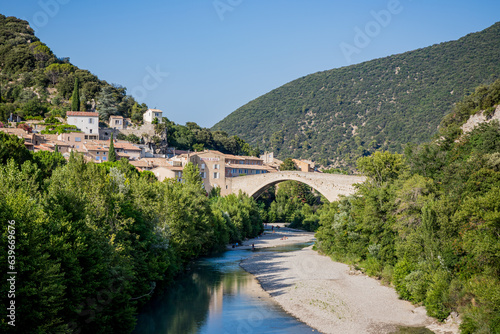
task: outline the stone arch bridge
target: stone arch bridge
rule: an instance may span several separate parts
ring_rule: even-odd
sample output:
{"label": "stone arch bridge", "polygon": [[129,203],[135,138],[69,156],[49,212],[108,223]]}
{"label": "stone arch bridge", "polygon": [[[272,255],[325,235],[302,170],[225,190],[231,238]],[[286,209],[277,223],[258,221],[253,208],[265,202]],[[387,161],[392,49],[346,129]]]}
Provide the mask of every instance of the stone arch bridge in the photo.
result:
{"label": "stone arch bridge", "polygon": [[238,194],[240,190],[255,198],[259,197],[263,192],[271,186],[288,180],[298,181],[306,184],[319,192],[330,202],[337,200],[340,195],[349,195],[355,193],[354,184],[363,182],[366,178],[362,176],[306,172],[294,171],[280,171],[282,172],[267,173],[263,174],[235,177],[226,179],[226,194],[234,193]]}

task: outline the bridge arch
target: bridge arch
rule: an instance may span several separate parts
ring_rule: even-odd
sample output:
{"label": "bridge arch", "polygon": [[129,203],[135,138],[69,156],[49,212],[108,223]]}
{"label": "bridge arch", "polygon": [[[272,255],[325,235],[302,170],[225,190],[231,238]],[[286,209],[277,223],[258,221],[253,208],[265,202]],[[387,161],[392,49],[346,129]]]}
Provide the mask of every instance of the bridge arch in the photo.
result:
{"label": "bridge arch", "polygon": [[320,193],[331,202],[337,200],[340,195],[349,195],[355,192],[354,184],[364,182],[365,176],[344,175],[338,174],[313,173],[294,171],[283,171],[279,172],[262,174],[236,177],[230,179],[226,179],[227,193],[238,193],[240,190],[255,198],[259,197],[267,188],[278,183],[291,180],[305,183]]}

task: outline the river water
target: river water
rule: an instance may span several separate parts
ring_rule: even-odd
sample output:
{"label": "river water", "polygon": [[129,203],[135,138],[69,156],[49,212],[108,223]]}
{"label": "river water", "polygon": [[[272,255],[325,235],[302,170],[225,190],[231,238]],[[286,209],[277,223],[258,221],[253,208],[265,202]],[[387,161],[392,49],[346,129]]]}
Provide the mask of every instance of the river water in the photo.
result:
{"label": "river water", "polygon": [[[260,286],[255,278],[240,267],[238,262],[254,253],[249,250],[232,250],[224,253],[220,256],[198,260],[190,268],[175,284],[153,298],[142,310],[134,333],[149,334],[162,334],[166,333],[181,334],[197,333],[210,334],[240,333],[244,334],[259,333],[307,333],[318,332],[283,311],[278,304],[274,302]],[[306,245],[297,245],[287,248],[273,248],[272,251],[293,251],[301,248]]]}

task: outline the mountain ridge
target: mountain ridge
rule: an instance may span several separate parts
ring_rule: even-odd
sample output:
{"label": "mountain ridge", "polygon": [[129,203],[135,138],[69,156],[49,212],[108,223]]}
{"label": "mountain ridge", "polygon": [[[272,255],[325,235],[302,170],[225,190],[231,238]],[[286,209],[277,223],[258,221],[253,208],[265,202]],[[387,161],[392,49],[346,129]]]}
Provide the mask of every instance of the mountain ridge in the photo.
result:
{"label": "mountain ridge", "polygon": [[491,83],[500,76],[500,21],[479,32],[471,33],[455,41],[448,41],[422,48],[339,68],[317,72],[291,81],[247,103],[213,126],[213,129],[222,130],[236,135],[265,150],[273,150],[280,157],[309,158],[324,164],[351,166],[356,159],[379,149],[401,151],[402,145],[408,142],[420,143],[429,139],[436,131],[443,116],[450,112],[453,105],[478,85]]}

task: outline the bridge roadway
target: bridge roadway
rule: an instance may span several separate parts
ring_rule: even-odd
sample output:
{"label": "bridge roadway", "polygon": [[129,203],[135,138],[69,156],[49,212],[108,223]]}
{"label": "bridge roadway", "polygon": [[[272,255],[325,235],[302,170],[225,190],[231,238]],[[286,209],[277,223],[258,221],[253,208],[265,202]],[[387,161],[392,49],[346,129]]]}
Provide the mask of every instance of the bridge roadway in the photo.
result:
{"label": "bridge roadway", "polygon": [[281,171],[281,172],[226,178],[227,193],[233,193],[238,194],[240,190],[255,198],[259,197],[263,192],[271,186],[282,182],[292,180],[301,182],[308,185],[319,192],[330,202],[338,200],[339,195],[352,195],[355,191],[354,184],[361,183],[367,178],[363,176],[306,172],[294,171]]}

